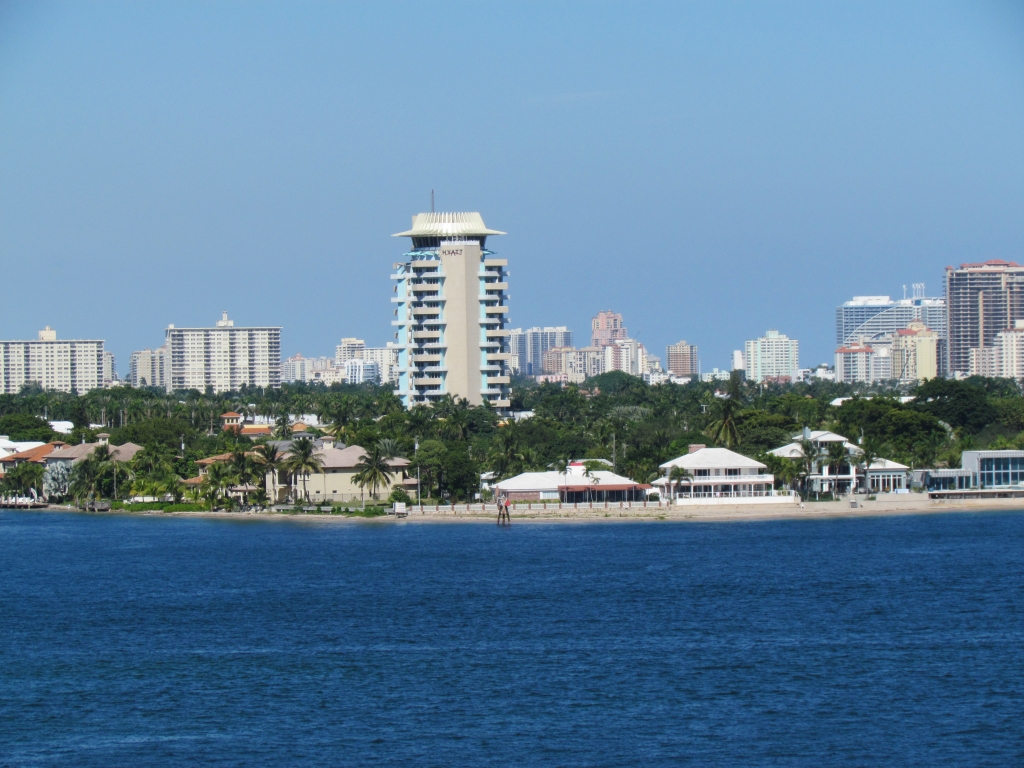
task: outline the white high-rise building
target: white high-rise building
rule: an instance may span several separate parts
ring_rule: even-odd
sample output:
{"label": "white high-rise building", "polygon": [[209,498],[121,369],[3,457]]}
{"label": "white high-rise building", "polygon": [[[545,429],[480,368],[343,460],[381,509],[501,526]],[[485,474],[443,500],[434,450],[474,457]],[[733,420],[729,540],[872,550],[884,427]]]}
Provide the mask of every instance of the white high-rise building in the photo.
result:
{"label": "white high-rise building", "polygon": [[38,384],[45,390],[83,393],[104,386],[104,340],[57,340],[56,331],[47,326],[34,341],[0,341],[0,394],[16,394],[26,384]]}
{"label": "white high-rise building", "polygon": [[352,337],[341,338],[341,342],[336,346],[335,357],[335,364],[340,367],[346,362],[351,359],[361,358],[365,345],[365,341]]}
{"label": "white high-rise building", "polygon": [[169,350],[170,366],[167,390],[194,389],[202,391],[211,386],[215,393],[237,390],[244,386],[279,387],[281,382],[281,366],[280,327],[236,327],[225,311],[215,327],[197,328],[177,328],[172,325],[166,330],[166,344]]}
{"label": "white high-rise building", "polygon": [[573,332],[565,326],[556,327],[536,327],[525,330],[519,328],[510,330],[508,349],[510,354],[509,367],[513,370],[525,375],[534,375],[542,373],[555,373],[545,369],[543,364],[545,352],[552,349],[573,347]]}
{"label": "white high-rise building", "polygon": [[346,382],[349,384],[376,383],[380,383],[380,366],[375,362],[360,358],[354,358],[347,361],[344,366]]}
{"label": "white high-rise building", "polygon": [[102,374],[103,386],[108,387],[113,386],[118,380],[116,369],[116,359],[112,352],[104,351],[103,356],[103,369]]}
{"label": "white high-rise building", "polygon": [[603,372],[622,371],[639,377],[648,372],[647,355],[644,345],[635,339],[613,339],[609,344],[603,346],[604,359]]}
{"label": "white high-rise building", "polygon": [[798,357],[799,347],[797,340],[793,340],[771,328],[763,337],[745,342],[744,359],[746,366],[746,377],[748,381],[760,382],[766,379],[796,381],[799,373]]}
{"label": "white high-rise building", "polygon": [[487,402],[501,411],[509,407],[509,381],[506,319],[508,291],[506,260],[498,258],[486,248],[487,237],[506,233],[486,228],[479,213],[422,213],[413,217],[412,228],[394,236],[412,238],[412,249],[404,254],[405,261],[394,264],[395,293],[393,301],[398,354],[397,391],[408,408],[417,403],[430,403],[449,395],[465,399],[475,406]]}
{"label": "white high-rise building", "polygon": [[377,348],[364,348],[361,356],[363,360],[377,364],[379,373],[379,384],[389,384],[397,381],[397,371],[399,349],[393,342],[389,342],[385,347]]}
{"label": "white high-rise building", "polygon": [[146,349],[133,352],[130,357],[129,364],[129,384],[133,387],[158,387],[167,389],[168,358],[166,345],[153,349]]}

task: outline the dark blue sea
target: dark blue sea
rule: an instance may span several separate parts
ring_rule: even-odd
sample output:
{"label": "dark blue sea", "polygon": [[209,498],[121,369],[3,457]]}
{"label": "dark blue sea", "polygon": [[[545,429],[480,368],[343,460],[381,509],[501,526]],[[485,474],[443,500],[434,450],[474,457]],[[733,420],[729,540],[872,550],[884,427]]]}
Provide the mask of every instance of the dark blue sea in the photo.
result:
{"label": "dark blue sea", "polygon": [[462,525],[119,517],[0,511],[0,766],[294,765],[809,766],[1024,766],[1024,513],[711,524],[675,523]]}

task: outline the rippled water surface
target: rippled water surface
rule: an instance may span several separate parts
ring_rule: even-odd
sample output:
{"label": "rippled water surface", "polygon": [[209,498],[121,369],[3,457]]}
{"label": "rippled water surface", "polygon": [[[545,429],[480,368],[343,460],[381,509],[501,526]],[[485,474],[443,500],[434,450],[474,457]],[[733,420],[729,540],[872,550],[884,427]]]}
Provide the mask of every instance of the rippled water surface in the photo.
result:
{"label": "rippled water surface", "polygon": [[0,765],[658,765],[1024,765],[1024,513],[719,524],[560,524],[478,525],[194,520],[0,512]]}

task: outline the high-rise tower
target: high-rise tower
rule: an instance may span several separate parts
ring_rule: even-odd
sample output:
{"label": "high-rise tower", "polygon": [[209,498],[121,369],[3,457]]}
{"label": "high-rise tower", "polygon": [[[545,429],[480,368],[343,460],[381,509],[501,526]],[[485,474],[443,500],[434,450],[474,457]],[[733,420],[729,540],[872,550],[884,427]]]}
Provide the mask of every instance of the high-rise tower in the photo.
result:
{"label": "high-rise tower", "polygon": [[506,234],[486,227],[479,212],[466,213],[420,213],[413,217],[411,229],[393,236],[412,238],[412,249],[404,254],[406,261],[393,264],[395,320],[396,333],[398,392],[406,406],[434,402],[448,395],[464,398],[475,406],[487,402],[502,412],[509,407],[509,382],[506,316],[508,309],[507,262],[485,248],[487,236]]}
{"label": "high-rise tower", "polygon": [[950,372],[965,374],[970,372],[971,349],[982,349],[995,346],[999,332],[1014,328],[1017,320],[1024,319],[1024,266],[1001,260],[990,260],[983,263],[962,264],[958,269],[947,265],[945,273],[946,308],[948,313],[948,367]]}

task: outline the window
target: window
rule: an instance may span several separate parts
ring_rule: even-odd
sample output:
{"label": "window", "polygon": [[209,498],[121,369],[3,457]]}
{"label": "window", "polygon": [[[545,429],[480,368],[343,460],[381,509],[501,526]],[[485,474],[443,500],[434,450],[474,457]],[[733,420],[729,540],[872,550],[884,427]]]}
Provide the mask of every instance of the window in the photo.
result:
{"label": "window", "polygon": [[707,477],[710,473],[708,469],[698,469],[694,472],[696,477]]}
{"label": "window", "polygon": [[726,476],[736,476],[740,475],[740,469],[736,468],[730,468],[726,470]]}

